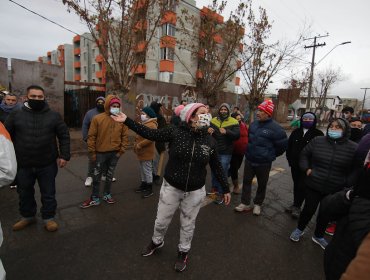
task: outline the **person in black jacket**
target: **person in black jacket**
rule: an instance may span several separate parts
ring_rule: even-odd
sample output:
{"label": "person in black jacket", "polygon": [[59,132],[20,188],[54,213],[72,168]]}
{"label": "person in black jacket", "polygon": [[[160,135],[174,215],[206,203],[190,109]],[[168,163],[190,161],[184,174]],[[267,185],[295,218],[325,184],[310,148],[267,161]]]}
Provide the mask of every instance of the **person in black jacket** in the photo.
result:
{"label": "person in black jacket", "polygon": [[338,280],[344,272],[351,261],[356,255],[358,249],[364,239],[370,232],[370,149],[369,143],[360,143],[359,148],[361,145],[367,147],[367,157],[363,155],[361,149],[357,149],[356,154],[356,160],[363,161],[359,167],[358,180],[353,189],[347,189],[329,196],[325,199],[320,207],[320,211],[331,218],[337,220],[337,228],[332,240],[325,249],[324,260],[324,264],[326,279],[331,280]]}
{"label": "person in black jacket", "polygon": [[170,142],[169,159],[165,169],[164,179],[161,188],[157,215],[154,228],[154,232],[150,244],[142,251],[142,256],[149,256],[153,254],[156,249],[161,248],[164,244],[164,237],[170,222],[176,210],[180,207],[180,240],[178,248],[178,258],[175,264],[175,271],[183,271],[186,267],[188,253],[190,249],[194,231],[196,218],[205,195],[206,166],[209,164],[212,170],[221,184],[224,195],[225,204],[229,204],[230,200],[229,187],[217,154],[217,144],[207,131],[211,118],[204,104],[198,103],[187,104],[180,114],[181,122],[179,126],[168,126],[163,129],[153,130],[146,127],[135,122],[122,113],[117,116],[111,116],[115,120],[124,123],[138,134],[152,141],[165,142]]}
{"label": "person in black jacket", "polygon": [[39,86],[33,85],[27,88],[27,101],[20,110],[14,111],[7,118],[5,125],[11,135],[13,140],[18,164],[17,177],[19,200],[19,209],[22,217],[20,221],[13,225],[13,231],[20,230],[35,222],[35,218],[37,207],[34,195],[34,186],[36,179],[40,188],[42,205],[41,210],[41,214],[47,231],[56,231],[58,226],[54,219],[56,212],[57,202],[55,198],[55,178],[58,171],[58,166],[62,169],[70,158],[70,137],[69,132],[59,113],[51,110],[45,100],[44,89]]}
{"label": "person in black jacket", "polygon": [[304,199],[304,180],[305,174],[301,170],[299,166],[299,158],[300,154],[303,149],[311,140],[317,136],[322,136],[324,135],[322,131],[316,128],[316,117],[314,113],[310,112],[305,112],[302,116],[300,120],[300,126],[292,132],[288,140],[288,147],[286,152],[286,156],[290,167],[293,181],[293,204],[285,210],[288,212],[290,212],[293,218],[298,218],[300,214],[301,209]]}
{"label": "person in black jacket", "polygon": [[[348,122],[342,118],[338,118],[329,123],[326,136],[319,136],[313,139],[302,151],[299,164],[301,169],[306,175],[305,180],[306,190],[304,207],[300,215],[297,228],[291,233],[290,238],[293,242],[298,242],[303,234],[304,230],[314,214],[321,201],[328,195],[344,189],[345,187],[352,186],[356,181],[354,169],[355,152],[357,147],[357,144],[349,140],[350,132],[350,126]],[[318,214],[315,232],[311,240],[321,247],[324,250],[328,243],[323,236],[327,225],[329,221],[326,216]]]}

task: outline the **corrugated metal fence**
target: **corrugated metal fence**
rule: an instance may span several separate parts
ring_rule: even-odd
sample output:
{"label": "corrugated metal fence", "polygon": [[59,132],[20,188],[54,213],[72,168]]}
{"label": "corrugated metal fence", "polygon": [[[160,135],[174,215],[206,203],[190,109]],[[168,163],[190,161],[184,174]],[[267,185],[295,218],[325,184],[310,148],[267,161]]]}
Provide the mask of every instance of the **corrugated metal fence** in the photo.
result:
{"label": "corrugated metal fence", "polygon": [[68,90],[64,92],[64,119],[69,128],[81,128],[83,119],[87,111],[95,107],[96,105],[95,101],[97,97],[101,96],[105,96],[105,92],[91,90],[87,88],[84,89]]}

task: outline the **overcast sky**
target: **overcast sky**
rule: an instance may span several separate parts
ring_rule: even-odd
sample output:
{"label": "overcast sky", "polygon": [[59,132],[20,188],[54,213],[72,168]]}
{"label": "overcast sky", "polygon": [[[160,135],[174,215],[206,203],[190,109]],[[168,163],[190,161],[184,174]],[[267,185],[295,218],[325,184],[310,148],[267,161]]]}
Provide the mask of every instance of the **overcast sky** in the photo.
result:
{"label": "overcast sky", "polygon": [[[362,100],[364,92],[360,87],[370,87],[370,48],[369,23],[370,0],[355,0],[350,2],[345,0],[312,0],[308,1],[292,0],[254,0],[254,6],[260,5],[265,8],[270,18],[273,22],[272,35],[274,39],[293,39],[305,22],[312,26],[312,36],[329,33],[329,37],[318,40],[319,44],[326,42],[326,46],[316,49],[316,62],[338,44],[349,40],[353,43],[335,48],[314,70],[321,71],[330,66],[335,68],[340,67],[346,78],[332,89],[330,93],[344,97],[355,97]],[[3,57],[36,60],[38,56],[46,55],[46,52],[55,49],[59,44],[72,42],[73,34],[27,11],[7,0],[0,0],[0,36],[1,40],[0,49],[0,56]],[[87,30],[76,15],[68,13],[60,0],[13,0],[39,13],[78,33],[82,33]],[[275,76],[270,91],[274,91],[281,86],[282,81],[286,79],[286,74]],[[302,58],[310,62],[312,54],[312,48],[305,51]],[[200,8],[209,4],[211,0],[198,0],[196,5]],[[228,11],[236,6],[237,0],[228,0]],[[369,89],[366,103],[370,105],[370,90]],[[302,70],[308,66],[302,65],[296,71]],[[311,45],[312,41],[307,41],[307,45]]]}

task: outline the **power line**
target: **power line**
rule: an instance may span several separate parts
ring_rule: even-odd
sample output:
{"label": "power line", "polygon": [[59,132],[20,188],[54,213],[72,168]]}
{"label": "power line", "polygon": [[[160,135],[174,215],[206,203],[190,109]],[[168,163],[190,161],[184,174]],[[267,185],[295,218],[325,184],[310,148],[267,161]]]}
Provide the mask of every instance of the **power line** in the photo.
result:
{"label": "power line", "polygon": [[50,22],[72,33],[76,35],[79,35],[84,38],[90,41],[95,42],[95,41],[76,32],[54,21],[32,10],[12,0],[8,0],[11,2],[28,11],[44,19],[45,20]]}

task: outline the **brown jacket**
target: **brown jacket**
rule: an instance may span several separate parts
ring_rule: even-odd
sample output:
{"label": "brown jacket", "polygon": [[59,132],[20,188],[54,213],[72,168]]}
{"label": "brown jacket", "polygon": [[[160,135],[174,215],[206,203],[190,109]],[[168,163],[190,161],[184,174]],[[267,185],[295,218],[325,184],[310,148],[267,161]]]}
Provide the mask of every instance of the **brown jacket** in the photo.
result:
{"label": "brown jacket", "polygon": [[88,146],[88,151],[90,155],[96,155],[97,152],[110,152],[115,151],[121,155],[124,153],[128,145],[128,127],[121,123],[115,122],[110,116],[110,108],[109,103],[111,99],[116,96],[110,95],[106,98],[104,108],[105,106],[105,112],[97,115],[93,118],[89,129],[87,142]]}
{"label": "brown jacket", "polygon": [[[139,160],[142,161],[153,160],[155,152],[155,142],[152,141],[144,138],[141,136],[137,134],[135,140],[134,151],[136,154]],[[157,125],[157,120],[156,118],[152,118],[141,124],[153,129],[157,129],[158,123]]]}
{"label": "brown jacket", "polygon": [[357,252],[356,256],[351,262],[347,268],[344,274],[342,275],[341,280],[366,280],[370,279],[370,232],[364,239],[361,244]]}

